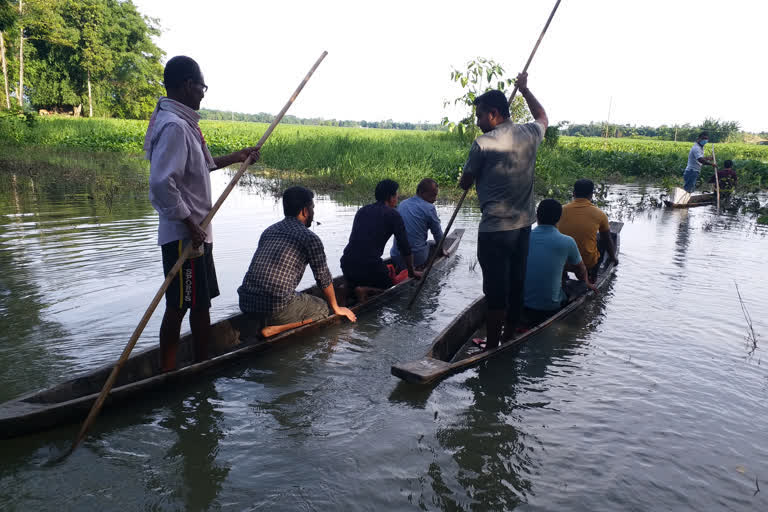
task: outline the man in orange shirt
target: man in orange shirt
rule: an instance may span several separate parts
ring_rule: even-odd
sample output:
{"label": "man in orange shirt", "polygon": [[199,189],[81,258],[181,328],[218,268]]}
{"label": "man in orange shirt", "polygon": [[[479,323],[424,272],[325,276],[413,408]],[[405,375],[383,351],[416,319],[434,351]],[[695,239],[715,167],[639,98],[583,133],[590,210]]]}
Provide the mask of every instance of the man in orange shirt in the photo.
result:
{"label": "man in orange shirt", "polygon": [[589,273],[589,278],[592,283],[596,280],[600,254],[597,241],[597,232],[601,233],[601,243],[604,243],[613,264],[618,265],[614,243],[610,233],[610,227],[607,215],[591,203],[595,184],[589,179],[580,179],[574,183],[573,201],[563,207],[562,215],[557,227],[562,234],[572,237],[576,242],[583,261]]}

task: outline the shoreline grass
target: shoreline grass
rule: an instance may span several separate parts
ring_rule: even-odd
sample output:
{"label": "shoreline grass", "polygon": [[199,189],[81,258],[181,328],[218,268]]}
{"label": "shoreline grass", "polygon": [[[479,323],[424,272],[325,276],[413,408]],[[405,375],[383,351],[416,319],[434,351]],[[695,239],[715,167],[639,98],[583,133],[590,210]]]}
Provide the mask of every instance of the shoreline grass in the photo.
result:
{"label": "shoreline grass", "polygon": [[[471,142],[450,133],[313,126],[279,125],[262,151],[262,159],[255,172],[268,176],[277,170],[299,178],[308,185],[365,194],[385,177],[397,180],[401,185],[403,195],[413,195],[417,183],[426,176],[436,179],[446,193],[454,189]],[[537,196],[567,200],[570,196],[572,184],[577,178],[587,177],[598,183],[643,182],[666,188],[680,184],[691,143],[632,139],[611,139],[576,137],[561,137],[555,146],[542,145],[537,157],[536,191]],[[87,151],[124,154],[126,159],[140,158],[147,121],[53,117],[39,119],[31,125],[7,118],[0,121],[0,146],[6,159],[15,154],[37,161],[48,162],[56,152]],[[718,161],[734,160],[739,179],[738,192],[749,193],[768,189],[768,146],[735,143],[715,145]],[[218,155],[237,150],[254,143],[269,125],[260,123],[201,121],[201,127],[212,153]],[[713,172],[705,166],[701,180],[706,182]]]}

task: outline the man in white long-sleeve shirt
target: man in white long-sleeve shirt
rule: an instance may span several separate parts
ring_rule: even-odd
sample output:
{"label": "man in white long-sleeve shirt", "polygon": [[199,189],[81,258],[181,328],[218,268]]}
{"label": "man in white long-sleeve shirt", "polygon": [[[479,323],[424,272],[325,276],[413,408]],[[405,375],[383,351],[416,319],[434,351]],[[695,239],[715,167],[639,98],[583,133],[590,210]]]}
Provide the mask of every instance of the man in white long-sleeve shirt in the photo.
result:
{"label": "man in white long-sleeve shirt", "polygon": [[150,121],[144,144],[146,155],[150,162],[150,200],[159,214],[158,243],[161,247],[164,270],[167,275],[189,242],[198,250],[184,264],[181,271],[171,283],[166,293],[166,309],[160,329],[161,364],[164,372],[175,368],[181,325],[187,309],[191,310],[190,325],[195,344],[195,362],[207,359],[210,334],[210,301],[219,294],[212,254],[212,232],[210,224],[204,231],[199,225],[212,208],[211,191],[209,172],[245,160],[250,156],[253,163],[259,159],[257,148],[249,148],[224,156],[213,158],[209,152],[198,124],[200,117],[196,112],[207,88],[198,64],[187,56],[178,56],[169,60],[164,71],[164,83],[168,96],[160,98]]}

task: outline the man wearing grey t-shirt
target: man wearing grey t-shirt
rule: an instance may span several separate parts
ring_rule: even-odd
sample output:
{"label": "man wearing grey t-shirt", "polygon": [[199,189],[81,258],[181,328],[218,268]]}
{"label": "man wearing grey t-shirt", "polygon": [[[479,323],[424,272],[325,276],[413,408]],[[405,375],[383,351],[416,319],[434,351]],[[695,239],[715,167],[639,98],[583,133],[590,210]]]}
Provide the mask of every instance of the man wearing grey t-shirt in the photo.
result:
{"label": "man wearing grey t-shirt", "polygon": [[534,181],[536,154],[548,124],[548,119],[542,106],[527,87],[527,72],[517,76],[517,85],[534,118],[534,122],[519,125],[511,122],[507,97],[497,89],[485,93],[475,99],[477,126],[484,132],[473,143],[460,180],[460,187],[467,190],[475,183],[482,214],[478,237],[478,258],[483,274],[483,291],[486,297],[488,312],[486,322],[487,332],[486,349],[492,349],[498,346],[504,326],[504,340],[512,339],[522,306],[530,227],[535,220]]}

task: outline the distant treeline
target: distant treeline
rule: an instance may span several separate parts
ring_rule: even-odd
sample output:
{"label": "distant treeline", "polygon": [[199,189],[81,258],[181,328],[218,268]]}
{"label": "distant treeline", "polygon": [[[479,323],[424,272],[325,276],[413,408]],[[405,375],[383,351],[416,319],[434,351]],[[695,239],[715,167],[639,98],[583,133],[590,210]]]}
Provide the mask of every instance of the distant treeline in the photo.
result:
{"label": "distant treeline", "polygon": [[112,0],[0,0],[0,57],[3,73],[0,86],[0,109],[31,110],[89,116],[128,118],[147,118],[154,108],[157,97],[163,94],[161,59],[165,53],[154,44],[151,37],[160,33],[156,20],[141,15],[132,1]]}
{"label": "distant treeline", "polygon": [[[287,114],[280,123],[286,124],[364,128],[374,128],[404,130],[422,130],[426,131],[437,130],[447,130],[447,128],[440,124],[405,122],[395,122],[391,120],[381,121],[366,121],[342,120],[318,118],[301,118]],[[202,118],[208,120],[228,120],[235,121],[269,123],[274,119],[274,115],[266,113],[251,114],[236,112],[216,110],[202,109],[199,112]]]}
{"label": "distant treeline", "polygon": [[623,125],[606,123],[573,124],[566,122],[559,123],[559,130],[561,135],[591,137],[614,137],[647,138],[660,140],[679,141],[694,141],[702,131],[707,131],[711,142],[743,142],[747,139],[758,138],[768,139],[768,132],[753,134],[741,132],[739,123],[735,121],[724,121],[708,118],[702,124],[694,126],[689,124],[677,125],[663,125],[658,127],[646,126]]}

